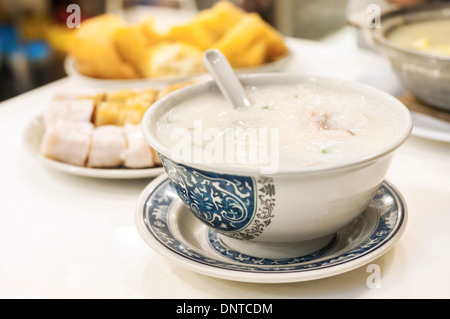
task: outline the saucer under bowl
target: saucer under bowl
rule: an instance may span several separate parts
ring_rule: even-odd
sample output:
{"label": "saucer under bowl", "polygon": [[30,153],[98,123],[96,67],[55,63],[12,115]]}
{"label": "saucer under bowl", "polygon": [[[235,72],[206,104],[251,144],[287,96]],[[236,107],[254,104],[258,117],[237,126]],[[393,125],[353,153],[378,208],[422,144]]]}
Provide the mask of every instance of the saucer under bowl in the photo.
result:
{"label": "saucer under bowl", "polygon": [[233,249],[223,242],[216,231],[207,226],[192,215],[179,198],[176,189],[164,173],[148,185],[141,194],[135,216],[137,229],[143,239],[151,248],[177,265],[207,276],[235,281],[261,283],[282,283],[308,281],[338,275],[363,266],[378,258],[390,250],[401,237],[407,225],[407,207],[401,194],[390,182],[384,181],[365,211],[350,223],[333,234],[333,238],[328,244],[314,252],[306,255],[284,259],[260,258]]}

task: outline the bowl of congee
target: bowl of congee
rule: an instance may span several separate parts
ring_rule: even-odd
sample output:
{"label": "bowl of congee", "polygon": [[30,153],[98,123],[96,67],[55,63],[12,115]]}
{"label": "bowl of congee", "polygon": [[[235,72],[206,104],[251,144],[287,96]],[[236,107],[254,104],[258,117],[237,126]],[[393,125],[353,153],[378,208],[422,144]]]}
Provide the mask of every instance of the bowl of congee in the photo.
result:
{"label": "bowl of congee", "polygon": [[382,15],[378,26],[373,28],[369,34],[376,45],[389,60],[394,70],[405,88],[411,92],[419,101],[429,106],[438,108],[450,112],[450,3],[437,3],[404,8]]}
{"label": "bowl of congee", "polygon": [[410,135],[412,127],[411,115],[407,108],[395,98],[381,91],[361,84],[319,77],[287,74],[253,74],[239,77],[250,102],[250,106],[236,108],[229,103],[214,81],[195,84],[179,90],[156,102],[145,114],[142,123],[146,140],[159,154],[166,172],[180,199],[197,218],[216,231],[221,241],[230,248],[249,255],[264,258],[289,258],[309,254],[327,245],[338,230],[347,225],[364,212],[383,181],[395,152]]}

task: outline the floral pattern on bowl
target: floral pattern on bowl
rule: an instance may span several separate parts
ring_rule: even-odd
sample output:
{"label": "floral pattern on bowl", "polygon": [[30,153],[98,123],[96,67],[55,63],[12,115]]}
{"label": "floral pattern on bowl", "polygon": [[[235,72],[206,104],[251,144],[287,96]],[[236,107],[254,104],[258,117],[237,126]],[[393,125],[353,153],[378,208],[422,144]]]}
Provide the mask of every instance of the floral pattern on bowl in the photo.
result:
{"label": "floral pattern on bowl", "polygon": [[271,224],[271,220],[274,216],[275,198],[275,187],[272,178],[264,177],[255,178],[246,176],[219,174],[197,170],[175,162],[163,156],[160,156],[164,167],[180,198],[189,209],[202,221],[228,237],[249,240],[257,237]]}

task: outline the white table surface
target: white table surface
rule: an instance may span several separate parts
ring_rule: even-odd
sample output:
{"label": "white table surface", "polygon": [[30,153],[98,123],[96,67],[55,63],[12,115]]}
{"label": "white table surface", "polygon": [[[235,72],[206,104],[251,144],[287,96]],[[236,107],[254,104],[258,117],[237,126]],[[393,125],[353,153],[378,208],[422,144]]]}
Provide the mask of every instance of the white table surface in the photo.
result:
{"label": "white table surface", "polygon": [[[284,284],[260,284],[233,282],[197,274],[169,262],[146,245],[135,228],[134,216],[138,197],[150,180],[105,180],[72,176],[43,166],[26,151],[22,142],[24,128],[31,119],[42,111],[42,103],[61,87],[79,84],[72,79],[66,78],[12,99],[0,104],[0,137],[2,154],[0,161],[0,298],[325,298],[450,298],[450,292],[450,144],[412,136],[398,152],[387,177],[403,194],[409,210],[408,226],[403,236],[392,249],[371,263],[381,267],[381,288],[368,288],[366,283],[369,275],[366,266],[333,277],[312,281]],[[324,75],[359,81],[373,85],[395,94],[401,89],[387,62],[372,52],[362,52],[354,46],[344,46],[289,39],[295,55],[288,68],[289,72]]]}

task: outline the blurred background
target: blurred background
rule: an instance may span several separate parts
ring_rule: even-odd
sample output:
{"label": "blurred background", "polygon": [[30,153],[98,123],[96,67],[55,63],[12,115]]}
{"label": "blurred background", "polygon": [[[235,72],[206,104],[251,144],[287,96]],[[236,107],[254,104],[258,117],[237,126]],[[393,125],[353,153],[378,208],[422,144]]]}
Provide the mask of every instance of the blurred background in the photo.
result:
{"label": "blurred background", "polygon": [[[0,0],[0,102],[65,76],[64,67],[65,52],[71,36],[76,29],[68,28],[66,22],[72,12],[67,12],[67,7],[71,4],[78,4],[81,10],[81,20],[107,12],[114,12],[126,10],[160,9],[181,10],[189,13],[211,7],[216,1],[211,0],[32,0]],[[234,0],[236,4],[248,11],[256,11],[268,22],[285,35],[312,40],[320,40],[336,30],[345,26],[348,0]]]}

